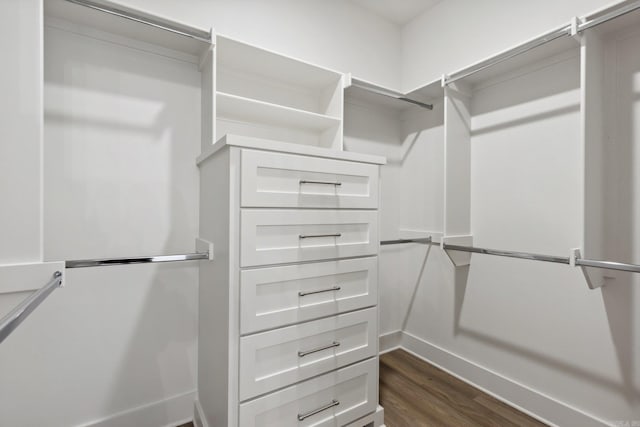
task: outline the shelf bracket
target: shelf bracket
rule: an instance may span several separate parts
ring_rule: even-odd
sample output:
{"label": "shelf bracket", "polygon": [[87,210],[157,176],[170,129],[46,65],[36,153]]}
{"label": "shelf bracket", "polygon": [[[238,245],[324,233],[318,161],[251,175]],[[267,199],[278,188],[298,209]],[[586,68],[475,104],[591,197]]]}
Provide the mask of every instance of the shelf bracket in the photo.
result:
{"label": "shelf bracket", "polygon": [[613,277],[608,277],[604,275],[602,270],[593,269],[588,267],[579,266],[575,263],[577,259],[581,258],[581,252],[580,248],[575,248],[570,250],[569,258],[570,262],[570,266],[575,267],[579,267],[583,273],[584,277],[589,289],[594,290],[605,286],[609,280],[616,279]]}
{"label": "shelf bracket", "polygon": [[441,246],[453,264],[457,267],[470,265],[471,259],[471,253],[452,250],[444,249],[444,244],[448,244],[460,246],[473,246],[473,235],[462,235],[460,236],[443,236],[441,239]]}
{"label": "shelf bracket", "polygon": [[210,261],[214,260],[214,245],[213,243],[206,240],[200,238],[196,238],[196,252],[204,253],[204,252],[208,253]]}

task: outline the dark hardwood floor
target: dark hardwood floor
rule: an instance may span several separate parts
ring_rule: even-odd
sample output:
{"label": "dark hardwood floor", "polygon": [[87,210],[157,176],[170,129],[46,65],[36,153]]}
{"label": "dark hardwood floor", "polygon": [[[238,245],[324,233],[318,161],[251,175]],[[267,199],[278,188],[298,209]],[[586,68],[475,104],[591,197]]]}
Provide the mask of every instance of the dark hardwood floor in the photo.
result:
{"label": "dark hardwood floor", "polygon": [[396,350],[380,356],[380,404],[385,408],[385,423],[387,427],[417,427],[428,426],[447,427],[476,426],[523,427],[544,426],[546,425],[517,410],[418,358],[402,350]]}
{"label": "dark hardwood floor", "polygon": [[[538,421],[416,357],[402,350],[397,350],[380,356],[380,403],[385,409],[385,427],[482,427],[486,426],[497,427],[540,427],[546,425]],[[177,427],[193,427],[193,423],[187,423]]]}

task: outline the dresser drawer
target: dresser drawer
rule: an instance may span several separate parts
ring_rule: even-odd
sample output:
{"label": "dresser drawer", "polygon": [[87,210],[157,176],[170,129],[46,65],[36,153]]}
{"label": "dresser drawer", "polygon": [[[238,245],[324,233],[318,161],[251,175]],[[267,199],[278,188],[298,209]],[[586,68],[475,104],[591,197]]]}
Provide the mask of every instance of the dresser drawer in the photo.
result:
{"label": "dresser drawer", "polygon": [[243,337],[240,341],[240,399],[245,400],[253,397],[364,359],[375,356],[377,352],[377,312],[375,308],[362,310]]}
{"label": "dresser drawer", "polygon": [[250,150],[242,150],[241,161],[241,207],[294,207],[317,208],[359,208],[378,209],[378,166],[370,164],[303,156]]}
{"label": "dresser drawer", "polygon": [[241,214],[241,267],[285,263],[373,255],[377,253],[379,244],[378,239],[377,211],[323,210],[280,210],[242,209]]}
{"label": "dresser drawer", "polygon": [[245,427],[313,427],[341,426],[345,425],[375,411],[377,404],[377,394],[378,368],[376,359],[374,358],[295,385],[240,405],[240,426]]}
{"label": "dresser drawer", "polygon": [[265,330],[376,305],[377,301],[377,257],[362,258],[286,266],[244,270],[240,273],[241,313],[240,327],[242,335]]}

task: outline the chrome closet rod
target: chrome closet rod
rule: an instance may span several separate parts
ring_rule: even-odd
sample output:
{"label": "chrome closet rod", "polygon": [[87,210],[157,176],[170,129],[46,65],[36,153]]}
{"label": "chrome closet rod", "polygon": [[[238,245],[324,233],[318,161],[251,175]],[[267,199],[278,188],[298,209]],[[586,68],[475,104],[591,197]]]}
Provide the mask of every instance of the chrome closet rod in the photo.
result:
{"label": "chrome closet rod", "polygon": [[577,258],[576,263],[577,266],[598,268],[631,272],[640,273],[640,265],[605,261],[593,260]]}
{"label": "chrome closet rod", "polygon": [[62,274],[58,271],[56,271],[48,283],[25,299],[14,309],[0,320],[0,344],[4,341],[54,290],[61,286]]}
{"label": "chrome closet rod", "polygon": [[498,256],[531,260],[557,263],[570,265],[570,261],[569,257],[562,257],[529,253],[500,250],[466,246],[455,245],[444,243],[443,245],[443,249],[465,252],[476,253]]}
{"label": "chrome closet rod", "polygon": [[359,88],[376,94],[391,98],[418,106],[426,109],[433,110],[433,105],[429,104],[410,98],[405,95],[401,93],[386,89],[374,87],[366,84],[362,84],[356,81],[352,81],[351,86]]}
{"label": "chrome closet rod", "polygon": [[205,260],[209,259],[209,253],[191,253],[187,254],[165,255],[142,257],[105,258],[99,259],[69,260],[65,262],[65,268],[76,268],[93,267],[117,265],[142,264],[149,263],[157,263],[182,261]]}
{"label": "chrome closet rod", "polygon": [[[571,35],[572,26],[568,25],[542,35],[521,45],[481,62],[473,65],[465,69],[455,72],[450,75],[445,77],[445,84],[453,83],[457,80],[464,78],[495,65],[538,47],[561,37]],[[616,18],[634,11],[640,9],[640,1],[636,1],[624,6],[620,6],[601,16],[577,25],[577,31],[581,32],[609,21]]]}
{"label": "chrome closet rod", "polygon": [[544,34],[523,44],[486,60],[473,65],[465,69],[455,72],[448,76],[445,76],[444,83],[449,84],[461,79],[467,77],[491,67],[512,58],[536,48],[561,37],[570,35],[571,31],[571,24]]}
{"label": "chrome closet rod", "polygon": [[[557,263],[571,265],[570,258],[521,252],[506,251],[474,247],[453,245],[444,243],[443,249],[450,250],[474,253],[523,259]],[[640,273],[640,265],[623,263],[608,261],[593,260],[580,258],[576,258],[575,263],[576,266],[597,268],[615,270]]]}
{"label": "chrome closet rod", "polygon": [[183,36],[207,43],[212,43],[210,32],[207,32],[195,29],[189,29],[181,27],[173,26],[169,23],[150,19],[146,17],[121,9],[104,5],[88,0],[65,0],[71,3],[86,7],[136,22],[167,31]]}
{"label": "chrome closet rod", "polygon": [[406,244],[410,243],[427,244],[427,245],[432,244],[432,237],[428,237],[426,238],[406,239],[386,240],[380,241],[380,245],[383,246],[387,245]]}

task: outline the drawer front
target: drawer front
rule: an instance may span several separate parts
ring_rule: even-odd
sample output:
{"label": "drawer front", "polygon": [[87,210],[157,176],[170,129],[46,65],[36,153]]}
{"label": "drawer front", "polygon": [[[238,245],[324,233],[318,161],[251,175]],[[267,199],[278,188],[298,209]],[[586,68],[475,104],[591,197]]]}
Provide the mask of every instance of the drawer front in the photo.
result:
{"label": "drawer front", "polygon": [[378,238],[377,211],[319,210],[278,210],[242,209],[241,214],[241,267],[340,258],[373,255],[377,253],[379,243]]}
{"label": "drawer front", "polygon": [[241,168],[241,206],[246,207],[290,207],[321,208],[359,208],[378,209],[378,165],[278,153],[249,150],[244,149],[242,153]]}
{"label": "drawer front", "polygon": [[240,401],[245,400],[329,371],[377,355],[377,311],[375,307],[354,312],[243,337],[240,341]]}
{"label": "drawer front", "polygon": [[343,426],[376,410],[378,373],[377,358],[368,360],[301,383],[240,405],[240,426],[245,427],[313,427]]}
{"label": "drawer front", "polygon": [[241,311],[241,333],[246,334],[274,328],[377,305],[377,257],[333,261],[318,263],[244,270],[240,273]]}

